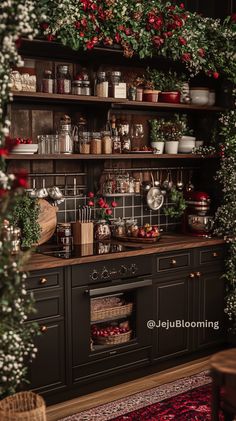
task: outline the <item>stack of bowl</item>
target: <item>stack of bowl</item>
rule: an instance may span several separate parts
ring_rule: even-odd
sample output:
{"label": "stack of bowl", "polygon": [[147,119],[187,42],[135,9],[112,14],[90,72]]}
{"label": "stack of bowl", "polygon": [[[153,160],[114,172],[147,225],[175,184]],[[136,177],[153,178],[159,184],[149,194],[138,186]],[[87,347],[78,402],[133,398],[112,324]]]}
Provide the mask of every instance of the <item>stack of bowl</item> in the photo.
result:
{"label": "stack of bowl", "polygon": [[182,137],[179,142],[178,151],[180,153],[192,153],[193,148],[196,146],[196,137],[190,136],[182,136]]}

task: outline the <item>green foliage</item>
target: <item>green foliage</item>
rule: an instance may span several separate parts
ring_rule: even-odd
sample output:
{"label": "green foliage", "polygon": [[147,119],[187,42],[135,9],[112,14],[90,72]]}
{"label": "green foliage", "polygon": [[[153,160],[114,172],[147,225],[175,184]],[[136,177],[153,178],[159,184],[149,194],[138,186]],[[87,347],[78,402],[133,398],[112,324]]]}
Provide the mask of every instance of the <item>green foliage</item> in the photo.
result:
{"label": "green foliage", "polygon": [[148,81],[152,84],[153,88],[161,91],[164,92],[180,91],[183,82],[188,80],[188,77],[184,74],[182,74],[178,75],[177,72],[169,70],[168,72],[159,71],[155,69],[149,69],[148,67],[147,71],[147,75],[146,77]]}
{"label": "green foliage", "polygon": [[165,119],[163,118],[150,120],[149,122],[151,129],[150,135],[152,141],[178,141],[182,136],[184,132],[184,127],[185,127],[179,115],[175,114],[176,115],[173,115],[172,119]]}
{"label": "green foliage", "polygon": [[164,209],[164,213],[165,215],[175,219],[179,218],[183,216],[184,212],[187,207],[187,205],[182,192],[178,191],[176,188],[172,188],[171,193],[170,191],[169,199],[171,203],[171,205],[165,207]]}
{"label": "green foliage", "polygon": [[22,247],[30,247],[38,242],[40,235],[40,227],[37,221],[39,214],[39,207],[38,200],[30,197],[26,194],[18,197],[14,205],[12,214],[11,219],[11,223],[17,226],[21,229]]}

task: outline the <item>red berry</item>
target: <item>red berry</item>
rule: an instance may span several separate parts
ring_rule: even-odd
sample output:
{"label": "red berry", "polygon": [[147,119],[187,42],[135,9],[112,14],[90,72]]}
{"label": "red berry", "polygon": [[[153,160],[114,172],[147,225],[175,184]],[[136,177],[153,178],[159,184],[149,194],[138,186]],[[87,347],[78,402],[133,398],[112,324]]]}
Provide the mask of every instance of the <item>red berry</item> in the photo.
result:
{"label": "red berry", "polygon": [[88,206],[94,206],[94,203],[91,199],[88,203]]}
{"label": "red berry", "polygon": [[89,198],[93,198],[94,197],[94,193],[93,192],[89,192],[88,195]]}
{"label": "red berry", "polygon": [[213,78],[218,79],[219,77],[219,73],[217,72],[213,72]]}

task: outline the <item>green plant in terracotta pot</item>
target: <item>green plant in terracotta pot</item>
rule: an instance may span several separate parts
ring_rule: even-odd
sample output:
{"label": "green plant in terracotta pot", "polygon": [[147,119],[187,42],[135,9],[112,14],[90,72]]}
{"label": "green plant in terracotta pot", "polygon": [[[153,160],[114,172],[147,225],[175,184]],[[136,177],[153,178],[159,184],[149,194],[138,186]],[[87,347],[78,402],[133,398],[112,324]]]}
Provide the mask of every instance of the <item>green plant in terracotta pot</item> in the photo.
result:
{"label": "green plant in terracotta pot", "polygon": [[152,102],[158,102],[158,99],[160,91],[158,84],[155,83],[155,80],[151,80],[151,79],[147,73],[147,77],[144,77],[143,82],[144,87],[143,94],[143,101]]}
{"label": "green plant in terracotta pot", "polygon": [[186,75],[183,74],[179,75],[174,71],[159,71],[155,69],[151,69],[147,68],[147,79],[152,83],[154,87],[160,91],[159,97],[159,101],[161,102],[176,103],[180,103],[181,92],[181,88],[184,80],[186,82]]}

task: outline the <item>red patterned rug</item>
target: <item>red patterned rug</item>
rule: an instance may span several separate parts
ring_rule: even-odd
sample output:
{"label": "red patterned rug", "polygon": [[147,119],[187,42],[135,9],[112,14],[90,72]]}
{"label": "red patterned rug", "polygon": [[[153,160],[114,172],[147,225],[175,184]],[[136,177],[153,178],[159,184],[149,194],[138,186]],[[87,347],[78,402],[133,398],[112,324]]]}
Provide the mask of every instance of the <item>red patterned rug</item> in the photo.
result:
{"label": "red patterned rug", "polygon": [[116,421],[206,421],[211,420],[211,379],[207,371],[188,377],[150,389],[138,393],[94,408],[59,420],[60,421],[107,421],[109,420]]}

